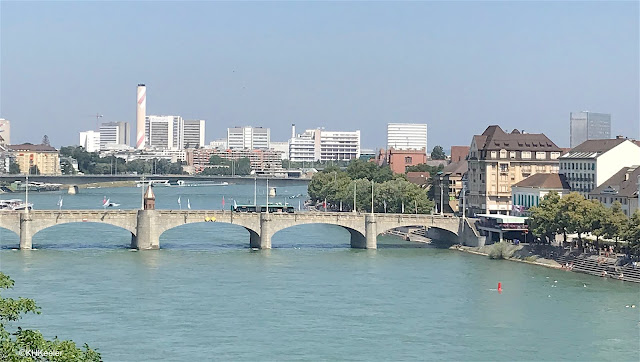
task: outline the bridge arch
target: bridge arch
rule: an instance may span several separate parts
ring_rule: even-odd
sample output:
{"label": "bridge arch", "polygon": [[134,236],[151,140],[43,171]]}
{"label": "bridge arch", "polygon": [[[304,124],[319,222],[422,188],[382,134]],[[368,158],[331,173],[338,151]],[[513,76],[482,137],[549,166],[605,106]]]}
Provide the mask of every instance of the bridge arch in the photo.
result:
{"label": "bridge arch", "polygon": [[[37,227],[31,227],[29,231],[31,232],[30,236],[32,245],[34,239],[38,242],[43,233],[51,232],[54,229],[61,227],[68,227],[79,226],[74,224],[82,225],[79,233],[74,232],[74,236],[81,235],[90,237],[96,235],[96,232],[100,232],[100,235],[110,234],[113,232],[122,233],[123,237],[124,245],[128,245],[131,239],[135,237],[135,229],[132,230],[124,225],[118,225],[117,223],[103,222],[93,220],[89,221],[66,221],[48,225],[40,225]],[[95,230],[97,226],[104,227],[104,230]],[[103,239],[102,236],[98,239]],[[36,246],[40,244],[37,243]]]}
{"label": "bridge arch", "polygon": [[[158,239],[162,239],[162,245],[170,245],[185,241],[185,238],[178,236],[178,240],[169,241],[165,239],[174,235],[174,238],[177,232],[183,235],[207,235],[207,239],[224,239],[219,237],[221,236],[229,238],[226,240],[235,240],[239,237],[247,238],[243,231],[249,232],[250,245],[253,243],[259,243],[259,233],[250,227],[224,221],[216,221],[196,220],[190,220],[186,222],[178,223],[174,223],[160,229]],[[232,234],[238,231],[245,235],[241,236]]]}
{"label": "bridge arch", "polygon": [[284,227],[280,227],[271,233],[271,237],[272,239],[282,232],[290,231],[293,229],[303,228],[306,226],[328,226],[335,230],[339,230],[341,229],[347,232],[349,239],[349,243],[351,247],[359,247],[358,245],[365,243],[365,236],[363,232],[351,226],[341,225],[335,223],[319,222],[304,222]]}

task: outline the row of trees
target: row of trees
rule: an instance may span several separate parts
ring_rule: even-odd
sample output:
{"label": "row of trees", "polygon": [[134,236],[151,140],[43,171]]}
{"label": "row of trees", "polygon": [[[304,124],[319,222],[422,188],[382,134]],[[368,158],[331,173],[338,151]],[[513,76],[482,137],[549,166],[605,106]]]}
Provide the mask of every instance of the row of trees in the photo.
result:
{"label": "row of trees", "polygon": [[555,235],[563,235],[565,243],[567,234],[576,233],[578,237],[578,242],[581,246],[583,242],[583,235],[590,233],[596,237],[596,246],[602,237],[615,240],[627,240],[632,251],[636,253],[640,252],[640,209],[636,211],[630,218],[625,215],[619,202],[614,202],[611,208],[607,208],[597,200],[591,199],[587,200],[580,194],[573,192],[561,198],[557,193],[551,192],[544,197],[538,207],[530,208],[530,224],[532,232],[537,236],[549,241],[555,238]]}
{"label": "row of trees", "polygon": [[60,148],[62,174],[71,174],[75,173],[75,169],[71,165],[69,158],[73,158],[77,161],[79,171],[85,174],[106,174],[127,173],[150,174],[183,174],[182,165],[178,162],[173,163],[165,159],[140,160],[126,161],[113,155],[101,158],[97,152],[87,152],[83,147],[77,146],[68,146]]}
{"label": "row of trees", "polygon": [[347,166],[345,172],[336,167],[328,167],[314,175],[308,186],[308,193],[314,202],[327,202],[327,208],[334,210],[339,210],[341,204],[344,211],[354,210],[354,191],[355,189],[356,210],[366,212],[371,211],[372,186],[373,190],[374,212],[407,213],[429,213],[433,210],[434,202],[428,199],[426,191],[418,186],[407,181],[405,175],[394,175],[388,166],[380,167],[374,163],[361,160],[354,160]]}

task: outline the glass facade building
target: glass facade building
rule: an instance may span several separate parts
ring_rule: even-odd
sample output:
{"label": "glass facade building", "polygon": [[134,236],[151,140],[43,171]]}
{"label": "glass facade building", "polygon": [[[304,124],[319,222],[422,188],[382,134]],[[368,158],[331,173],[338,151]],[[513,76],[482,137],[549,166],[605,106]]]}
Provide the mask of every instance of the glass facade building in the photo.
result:
{"label": "glass facade building", "polygon": [[611,115],[602,113],[594,113],[586,111],[581,112],[570,112],[570,147],[573,148],[588,140],[599,139],[611,139]]}

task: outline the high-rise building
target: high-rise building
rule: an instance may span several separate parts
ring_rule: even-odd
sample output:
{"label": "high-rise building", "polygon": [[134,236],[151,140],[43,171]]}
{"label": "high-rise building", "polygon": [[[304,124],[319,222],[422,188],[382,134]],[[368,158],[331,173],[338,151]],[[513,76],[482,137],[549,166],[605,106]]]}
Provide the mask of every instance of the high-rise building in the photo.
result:
{"label": "high-rise building", "polygon": [[10,144],[10,121],[2,118],[0,118],[0,144]]}
{"label": "high-rise building", "polygon": [[205,145],[205,120],[184,120],[183,125],[183,144],[185,148],[199,148]]}
{"label": "high-rise building", "polygon": [[296,136],[289,141],[289,160],[296,162],[304,162],[340,160],[346,161],[359,158],[360,156],[360,131],[327,131],[320,129],[307,130],[302,134]]}
{"label": "high-rise building", "polygon": [[228,128],[227,137],[227,147],[230,149],[270,149],[270,129],[268,128],[246,126],[244,127],[238,127]]}
{"label": "high-rise building", "polygon": [[588,140],[601,139],[607,139],[611,138],[611,114],[595,113],[587,111],[581,112],[570,112],[570,147],[573,148]]}
{"label": "high-rise building", "polygon": [[423,149],[427,152],[427,124],[397,123],[388,123],[387,130],[387,149],[404,150],[416,150]]}
{"label": "high-rise building", "polygon": [[96,152],[100,151],[101,141],[101,136],[100,132],[89,130],[90,131],[80,132],[79,137],[79,145],[83,147],[87,152]]}
{"label": "high-rise building", "polygon": [[543,134],[522,133],[516,129],[509,133],[505,133],[497,124],[489,127],[480,135],[474,135],[470,146],[467,177],[469,194],[466,200],[470,215],[486,213],[508,215],[512,208],[512,186],[529,176],[539,173],[558,173],[561,149]]}
{"label": "high-rise building", "polygon": [[147,146],[163,149],[183,149],[183,136],[184,122],[181,116],[161,116],[151,115],[146,117],[145,128],[145,137]]}
{"label": "high-rise building", "polygon": [[100,149],[105,149],[107,145],[129,145],[130,141],[130,130],[129,123],[125,122],[107,122],[101,124],[100,129]]}

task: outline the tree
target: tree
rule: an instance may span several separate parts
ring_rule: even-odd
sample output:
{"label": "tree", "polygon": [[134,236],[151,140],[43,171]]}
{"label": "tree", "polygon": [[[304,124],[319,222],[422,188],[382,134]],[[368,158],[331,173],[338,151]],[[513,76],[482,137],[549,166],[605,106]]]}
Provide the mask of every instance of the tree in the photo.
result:
{"label": "tree", "polygon": [[434,147],[431,153],[431,159],[436,160],[445,160],[446,158],[446,156],[442,147],[443,146],[438,145]]}
{"label": "tree", "polygon": [[37,165],[33,165],[29,167],[29,174],[32,175],[40,175],[40,173],[39,169]]}
{"label": "tree", "polygon": [[42,145],[50,146],[50,143],[48,135],[44,135],[42,141]]}
{"label": "tree", "polygon": [[603,231],[603,235],[609,239],[613,239],[617,242],[624,232],[627,227],[628,220],[627,216],[623,213],[622,206],[619,201],[615,201],[612,205],[610,209],[608,209],[603,219],[602,225]]}
{"label": "tree", "polygon": [[18,163],[13,160],[10,161],[9,170],[9,174],[19,174],[21,171]]}
{"label": "tree", "polygon": [[[17,322],[25,314],[29,313],[40,314],[40,309],[32,299],[24,298],[15,299],[11,298],[3,298],[0,294],[0,361],[7,361],[70,361],[100,361],[102,355],[85,344],[83,348],[78,348],[72,340],[60,340],[56,338],[52,340],[46,340],[40,331],[25,329],[18,327],[12,332],[6,328],[13,322]],[[14,281],[0,271],[0,291],[14,287]],[[24,351],[37,351],[48,352],[52,354],[59,352],[60,356],[40,357],[30,358],[24,355]]]}
{"label": "tree", "polygon": [[550,192],[544,196],[538,207],[533,207],[529,209],[530,215],[529,224],[534,235],[544,238],[550,243],[556,234],[562,232],[559,228],[557,221],[557,215],[559,211],[560,196],[555,192]]}
{"label": "tree", "polygon": [[631,252],[636,255],[640,255],[640,208],[633,213],[625,227],[622,234],[623,238],[627,241]]}

